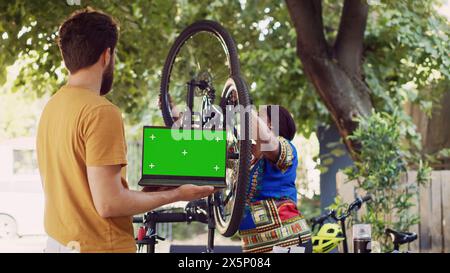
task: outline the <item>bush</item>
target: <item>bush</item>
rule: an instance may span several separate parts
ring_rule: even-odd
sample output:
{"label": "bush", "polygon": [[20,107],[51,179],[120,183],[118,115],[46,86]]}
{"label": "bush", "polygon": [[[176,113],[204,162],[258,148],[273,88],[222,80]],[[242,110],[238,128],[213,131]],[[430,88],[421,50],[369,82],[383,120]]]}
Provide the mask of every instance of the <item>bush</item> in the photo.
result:
{"label": "bush", "polygon": [[[389,242],[384,233],[385,228],[389,227],[398,230],[405,231],[420,221],[418,215],[413,214],[411,208],[415,206],[414,199],[417,195],[419,186],[428,181],[431,169],[422,160],[420,156],[411,151],[410,146],[404,144],[408,138],[403,132],[408,132],[412,130],[404,130],[405,126],[410,126],[396,110],[391,113],[375,112],[370,116],[358,119],[359,126],[350,138],[361,144],[361,149],[355,165],[344,170],[349,180],[355,180],[358,184],[358,188],[373,196],[373,200],[366,205],[367,211],[360,221],[372,224],[373,239],[379,241],[384,250],[390,249]],[[412,166],[418,169],[416,183],[407,183],[411,178],[406,177],[407,169]]]}

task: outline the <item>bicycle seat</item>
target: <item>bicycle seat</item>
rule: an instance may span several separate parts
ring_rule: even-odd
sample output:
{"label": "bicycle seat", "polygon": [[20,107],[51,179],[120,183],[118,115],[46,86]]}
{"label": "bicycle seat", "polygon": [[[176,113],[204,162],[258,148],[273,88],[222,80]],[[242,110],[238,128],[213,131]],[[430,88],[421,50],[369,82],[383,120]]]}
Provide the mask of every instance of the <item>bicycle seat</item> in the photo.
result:
{"label": "bicycle seat", "polygon": [[391,236],[394,244],[398,244],[399,245],[409,243],[417,239],[417,234],[413,232],[402,232],[396,231],[388,228],[385,230],[386,234],[387,234]]}

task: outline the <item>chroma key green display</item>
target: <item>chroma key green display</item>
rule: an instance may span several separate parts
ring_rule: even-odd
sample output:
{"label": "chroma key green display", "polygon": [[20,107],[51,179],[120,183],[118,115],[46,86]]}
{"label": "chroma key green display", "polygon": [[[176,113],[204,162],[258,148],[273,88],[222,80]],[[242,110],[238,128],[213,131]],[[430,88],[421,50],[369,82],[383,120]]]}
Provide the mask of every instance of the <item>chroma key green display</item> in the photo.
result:
{"label": "chroma key green display", "polygon": [[181,130],[158,127],[144,127],[143,141],[144,143],[142,169],[143,175],[178,176],[224,178],[226,173],[225,171],[226,161],[226,130],[213,132],[194,129],[189,131],[185,129]]}

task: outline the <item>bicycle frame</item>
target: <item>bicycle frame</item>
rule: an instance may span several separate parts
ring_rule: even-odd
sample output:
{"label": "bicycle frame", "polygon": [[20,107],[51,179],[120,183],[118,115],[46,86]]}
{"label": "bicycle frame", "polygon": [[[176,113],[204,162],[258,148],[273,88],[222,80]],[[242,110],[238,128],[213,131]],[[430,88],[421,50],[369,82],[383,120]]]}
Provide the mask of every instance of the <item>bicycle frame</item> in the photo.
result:
{"label": "bicycle frame", "polygon": [[208,224],[208,237],[206,249],[206,253],[214,253],[214,239],[215,223],[213,213],[213,205],[211,196],[208,196],[206,203],[206,214],[197,212],[197,206],[189,207],[190,202],[185,208],[185,212],[165,212],[151,211],[145,214],[144,217],[133,217],[133,223],[143,223],[144,227],[150,232],[141,240],[136,239],[136,243],[138,246],[138,251],[143,245],[147,245],[147,253],[155,253],[155,245],[158,243],[157,240],[162,240],[166,239],[157,235],[157,223],[185,223],[198,222]]}
{"label": "bicycle frame", "polygon": [[[215,87],[221,87],[222,81],[226,80],[225,85],[233,85],[236,92],[235,106],[240,105],[246,107],[250,105],[250,98],[247,86],[240,72],[238,49],[231,35],[223,26],[216,22],[208,20],[202,20],[194,23],[185,28],[176,38],[167,55],[162,71],[160,89],[160,106],[164,122],[167,127],[173,126],[186,128],[194,126],[200,129],[213,130],[228,130],[225,120],[225,106],[223,94],[226,90],[215,90]],[[241,220],[245,203],[245,196],[246,186],[249,182],[248,178],[251,148],[250,139],[246,138],[234,144],[239,148],[229,153],[227,146],[227,160],[232,158],[235,166],[231,171],[233,178],[233,194],[234,199],[229,202],[230,213],[224,214],[219,214],[225,205],[213,195],[213,209],[216,228],[223,236],[230,237],[237,231]],[[191,55],[193,51],[205,40],[201,38],[198,43],[189,41],[200,33],[212,42],[208,44],[208,51],[214,52],[213,56],[222,57],[223,61],[217,62],[218,66],[206,62],[204,67],[199,65],[197,57],[208,59],[212,56]],[[174,90],[173,95],[177,94],[176,103],[182,103],[182,111],[173,111],[175,106],[172,102],[170,90]],[[185,75],[181,78],[175,78],[177,86],[183,85],[179,88],[173,89],[174,75]],[[245,133],[250,130],[243,130],[248,123],[241,123],[235,125]],[[185,61],[189,63],[193,59],[189,57],[194,57],[196,65],[184,67]],[[181,66],[177,66],[177,60],[181,60]],[[183,52],[186,52],[188,58],[184,58]],[[228,140],[227,134],[227,145],[232,141]],[[194,108],[199,112],[193,112]]]}
{"label": "bicycle frame", "polygon": [[220,114],[223,118],[223,113],[216,107],[214,105],[215,95],[215,91],[216,92],[214,88],[210,87],[206,81],[196,81],[195,79],[191,79],[187,84],[187,96],[186,98],[187,106],[191,114],[190,119],[190,125],[195,125],[194,117],[197,113],[193,112],[193,108],[195,93],[195,89],[198,88],[205,92],[202,97],[202,103],[201,112],[199,113],[201,124],[197,124],[203,128],[214,118],[211,116],[204,115],[207,113],[215,113]]}
{"label": "bicycle frame", "polygon": [[351,215],[351,211],[348,211],[343,215],[339,217],[337,216],[335,211],[333,211],[334,213],[332,216],[334,220],[335,220],[340,223],[343,235],[343,239],[344,238],[342,242],[343,250],[344,253],[348,253],[348,244],[346,228],[346,219]]}
{"label": "bicycle frame", "polygon": [[371,200],[373,198],[369,195],[363,197],[359,197],[353,202],[349,206],[345,212],[338,216],[336,210],[332,210],[327,213],[312,220],[313,221],[312,230],[318,224],[320,228],[326,220],[330,218],[339,223],[341,227],[342,231],[343,237],[342,245],[344,253],[348,253],[348,244],[346,228],[346,219],[350,216],[352,212],[360,209],[363,203]]}

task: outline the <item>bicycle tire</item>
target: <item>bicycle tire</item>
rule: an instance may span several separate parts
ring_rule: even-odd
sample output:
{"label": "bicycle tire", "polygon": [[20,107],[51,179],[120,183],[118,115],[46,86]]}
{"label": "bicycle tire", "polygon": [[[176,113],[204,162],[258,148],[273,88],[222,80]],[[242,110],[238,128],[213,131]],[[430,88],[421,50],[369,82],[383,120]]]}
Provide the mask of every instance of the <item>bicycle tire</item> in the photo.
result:
{"label": "bicycle tire", "polygon": [[230,70],[230,76],[239,75],[240,73],[240,68],[236,45],[233,39],[226,29],[217,22],[208,20],[202,20],[194,23],[184,29],[176,39],[174,43],[170,49],[163,68],[160,88],[161,100],[161,109],[165,125],[168,127],[172,126],[174,122],[171,111],[170,102],[168,97],[169,93],[170,78],[173,65],[178,53],[186,41],[191,37],[200,32],[209,32],[215,35],[226,47],[227,53],[229,54]]}
{"label": "bicycle tire", "polygon": [[[174,123],[174,119],[171,112],[169,97],[169,88],[172,69],[177,55],[182,47],[188,39],[201,32],[208,32],[213,34],[217,37],[224,47],[227,54],[229,65],[229,78],[233,79],[237,88],[239,100],[239,104],[246,107],[250,104],[250,99],[247,87],[244,81],[240,76],[240,67],[236,45],[233,39],[226,29],[216,22],[208,20],[203,20],[194,23],[185,28],[176,39],[170,49],[163,68],[162,73],[160,89],[161,101],[161,109],[164,122],[167,127],[171,127]],[[219,216],[219,206],[214,201],[214,215],[217,229],[224,237],[230,237],[235,234],[239,227],[244,210],[246,193],[248,182],[251,148],[251,143],[248,138],[239,142],[239,159],[238,178],[236,188],[236,198],[233,205],[230,221],[225,224]]]}
{"label": "bicycle tire", "polygon": [[[251,141],[247,135],[243,140],[240,140],[239,147],[239,169],[238,180],[236,188],[236,198],[233,205],[231,221],[227,225],[223,225],[219,216],[219,207],[214,206],[214,215],[217,229],[224,237],[230,237],[234,235],[238,229],[242,220],[246,200],[249,177],[251,154]],[[247,86],[244,80],[240,76],[236,75],[231,77],[235,83],[239,99],[239,104],[245,107],[250,106],[250,99]],[[249,127],[245,130],[249,135]],[[249,120],[248,122],[244,120],[244,124],[249,124]],[[224,94],[222,94],[222,99],[224,99]]]}

